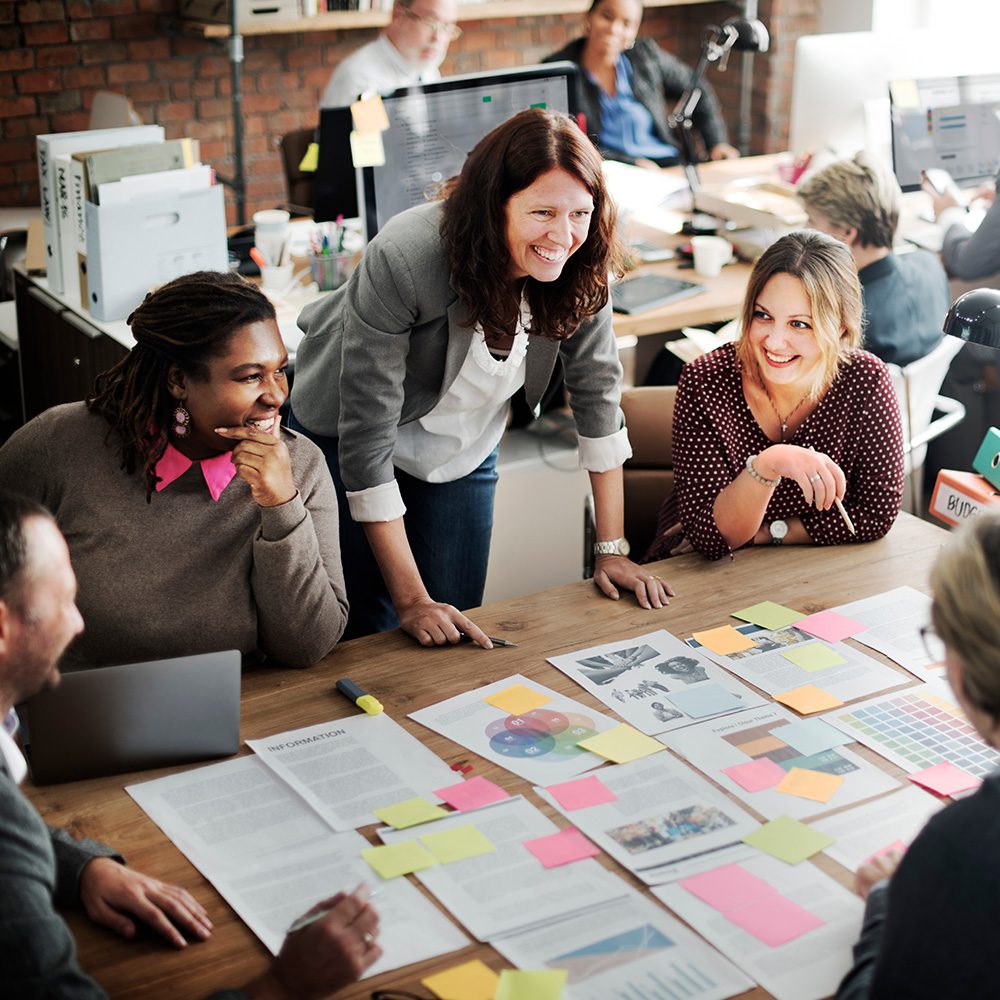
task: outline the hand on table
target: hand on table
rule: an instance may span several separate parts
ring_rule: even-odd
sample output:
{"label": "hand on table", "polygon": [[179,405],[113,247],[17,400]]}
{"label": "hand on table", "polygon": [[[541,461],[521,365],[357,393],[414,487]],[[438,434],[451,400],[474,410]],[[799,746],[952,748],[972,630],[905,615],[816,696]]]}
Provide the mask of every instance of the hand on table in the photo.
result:
{"label": "hand on table", "polygon": [[668,584],[642,566],[637,564],[624,556],[616,555],[597,556],[593,580],[595,584],[605,595],[614,600],[620,599],[618,586],[633,591],[639,604],[646,609],[665,607],[669,602],[668,597],[674,593]]}
{"label": "hand on table", "polygon": [[777,475],[793,479],[798,483],[806,503],[820,510],[827,510],[832,507],[837,499],[843,500],[846,490],[846,478],[842,470],[829,456],[811,449],[794,445],[781,444],[771,446],[760,453],[755,461],[755,467],[758,473],[768,479],[773,479]]}
{"label": "hand on table", "polygon": [[724,159],[739,158],[741,154],[738,149],[726,142],[722,142],[713,146],[709,152],[709,156],[711,160],[715,161]]}
{"label": "hand on table", "polygon": [[899,865],[903,857],[903,852],[895,849],[870,859],[861,865],[856,872],[854,880],[854,887],[857,894],[866,900],[871,890],[878,882],[891,877]]}
{"label": "hand on table", "polygon": [[921,182],[922,189],[930,197],[935,220],[937,220],[946,209],[954,207],[964,207],[963,203],[958,200],[951,191],[939,191],[928,181],[926,177],[922,177]]}
{"label": "hand on table", "polygon": [[316,904],[308,913],[326,912],[322,917],[302,928],[287,935],[279,954],[266,974],[245,987],[245,991],[256,1000],[318,1000],[355,981],[382,956],[382,950],[376,941],[379,931],[379,917],[368,901],[367,887],[363,886],[349,894],[339,893]]}
{"label": "hand on table", "polygon": [[95,922],[111,929],[126,939],[131,939],[136,935],[135,917],[147,924],[178,948],[184,948],[188,943],[181,930],[196,938],[205,939],[210,936],[213,926],[205,910],[186,890],[157,880],[125,866],[110,858],[95,858],[83,868],[79,884],[81,901],[89,917]]}
{"label": "hand on table", "polygon": [[396,609],[401,628],[425,646],[456,644],[466,638],[485,649],[492,649],[493,645],[489,638],[479,627],[456,608],[448,604],[433,601],[430,597],[424,597]]}
{"label": "hand on table", "polygon": [[280,436],[281,414],[276,416],[272,432],[264,432],[248,426],[229,428],[216,428],[214,432],[225,438],[238,441],[232,453],[232,460],[238,476],[249,484],[254,501],[261,507],[272,507],[281,505],[293,499],[297,492],[292,475],[290,456],[287,448]]}
{"label": "hand on table", "polygon": [[677,542],[668,550],[671,557],[687,554],[695,550],[689,539],[683,536],[683,524],[678,522],[665,531],[662,537],[665,539],[677,539]]}

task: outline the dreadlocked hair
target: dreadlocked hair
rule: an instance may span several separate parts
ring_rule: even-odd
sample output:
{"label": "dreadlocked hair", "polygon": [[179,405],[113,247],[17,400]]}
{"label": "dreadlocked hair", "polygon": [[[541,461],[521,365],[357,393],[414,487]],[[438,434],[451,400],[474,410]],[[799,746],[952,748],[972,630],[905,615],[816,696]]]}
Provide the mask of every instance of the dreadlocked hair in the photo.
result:
{"label": "dreadlocked hair", "polygon": [[231,335],[248,324],[275,319],[275,308],[256,286],[232,272],[200,271],[179,277],[147,294],[127,320],[137,344],[124,359],[96,378],[93,394],[85,400],[89,410],[104,417],[110,425],[106,441],[116,433],[121,443],[121,468],[131,475],[141,468],[148,503],[159,480],[154,471],[168,444],[167,431],[176,402],[167,388],[170,366],[176,366],[187,376],[202,381],[209,376],[207,361],[224,353]]}

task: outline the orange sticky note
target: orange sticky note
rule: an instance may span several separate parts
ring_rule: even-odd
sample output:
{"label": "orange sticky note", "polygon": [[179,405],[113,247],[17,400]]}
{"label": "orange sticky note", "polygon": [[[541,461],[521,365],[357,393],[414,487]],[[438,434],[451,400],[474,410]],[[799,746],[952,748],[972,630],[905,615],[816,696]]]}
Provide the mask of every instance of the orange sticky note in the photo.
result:
{"label": "orange sticky note", "polygon": [[717,628],[693,633],[693,638],[703,646],[719,655],[725,655],[753,648],[754,643],[732,626],[727,625]]}
{"label": "orange sticky note", "polygon": [[823,803],[828,802],[844,782],[844,777],[836,775],[802,768],[792,768],[774,790]]}
{"label": "orange sticky note", "polygon": [[540,707],[550,702],[551,698],[522,684],[518,683],[485,697],[484,701],[514,716],[522,715]]}
{"label": "orange sticky note", "polygon": [[782,702],[801,714],[806,715],[842,706],[844,703],[828,692],[822,689],[810,684],[782,693],[774,695],[776,701]]}
{"label": "orange sticky note", "polygon": [[440,1000],[493,1000],[499,981],[499,976],[481,961],[475,959],[444,971],[428,976],[420,982]]}
{"label": "orange sticky note", "polygon": [[351,114],[354,128],[358,133],[365,134],[386,131],[389,127],[389,121],[381,97],[377,94],[366,98],[363,98],[351,104]]}

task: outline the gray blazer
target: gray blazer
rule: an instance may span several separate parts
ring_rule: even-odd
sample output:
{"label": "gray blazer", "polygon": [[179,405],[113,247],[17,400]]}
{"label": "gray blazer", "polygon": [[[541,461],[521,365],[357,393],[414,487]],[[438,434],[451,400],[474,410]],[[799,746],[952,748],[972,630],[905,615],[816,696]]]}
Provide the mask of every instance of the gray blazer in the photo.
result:
{"label": "gray blazer", "polygon": [[[464,309],[452,285],[439,233],[442,202],[414,207],[390,220],[370,244],[347,286],[307,306],[297,321],[306,334],[298,350],[291,404],[297,419],[314,433],[338,438],[342,478],[348,490],[356,491],[388,483],[394,478],[392,459],[397,427],[425,415],[437,404],[456,378],[472,342],[473,330],[461,323]],[[583,322],[572,337],[563,341],[530,337],[526,363],[525,393],[530,408],[538,407],[558,358],[561,362],[579,435],[595,439],[613,434],[625,425],[619,405],[622,371],[612,330],[610,301],[599,313]]]}

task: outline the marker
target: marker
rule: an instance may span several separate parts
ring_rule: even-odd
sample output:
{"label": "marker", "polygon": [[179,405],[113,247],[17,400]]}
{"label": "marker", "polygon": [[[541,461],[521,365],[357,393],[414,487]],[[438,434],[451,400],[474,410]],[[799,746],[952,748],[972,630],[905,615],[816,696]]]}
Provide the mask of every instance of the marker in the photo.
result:
{"label": "marker", "polygon": [[[322,909],[314,913],[303,915],[295,920],[286,931],[286,935],[294,933],[325,917],[332,910],[328,909]],[[363,905],[377,894],[377,890],[369,890],[367,883],[361,883],[354,889],[350,895],[356,896]]]}
{"label": "marker", "polygon": [[[517,644],[505,639],[492,636],[486,636],[495,646],[502,647],[517,648]],[[473,642],[473,641],[467,633],[459,631],[463,641]]]}
{"label": "marker", "polygon": [[348,698],[369,715],[377,715],[382,713],[383,707],[379,701],[351,680],[345,678],[337,681],[336,686],[337,690]]}
{"label": "marker", "polygon": [[249,255],[254,262],[261,269],[267,266],[265,258],[258,248],[255,246],[250,248]]}

